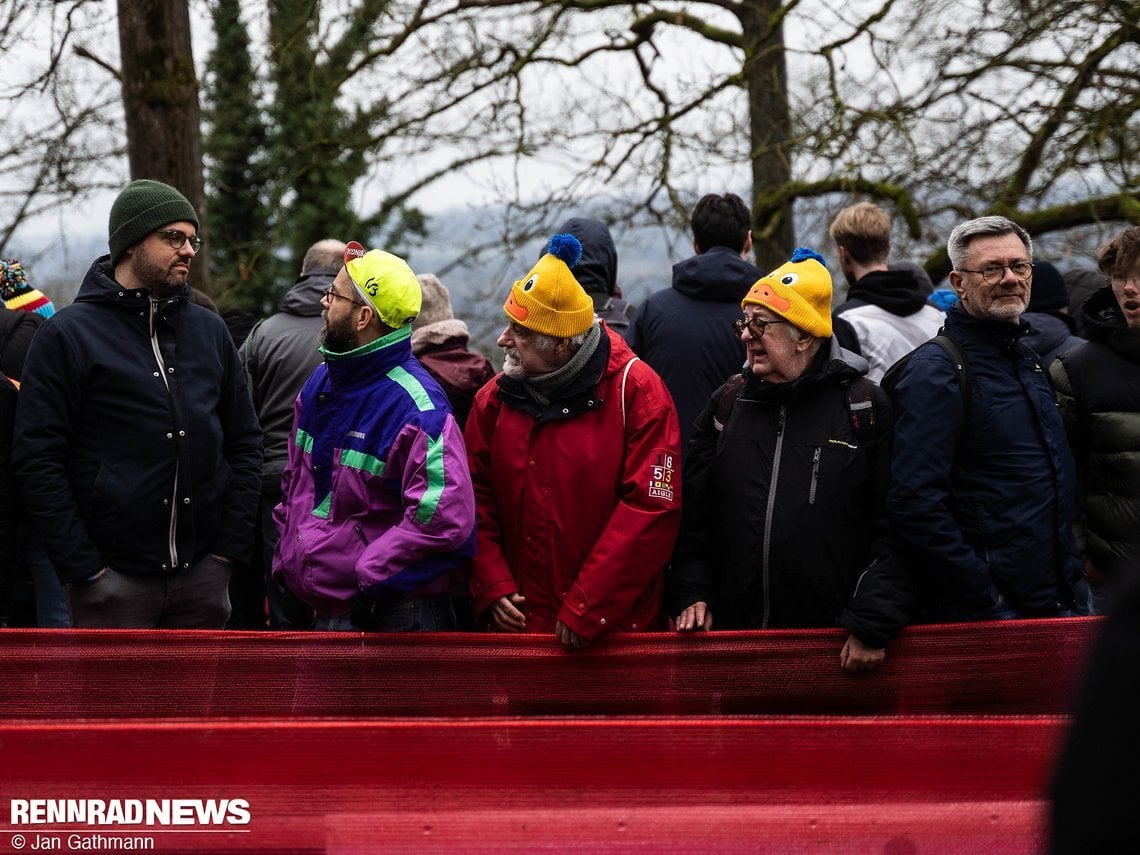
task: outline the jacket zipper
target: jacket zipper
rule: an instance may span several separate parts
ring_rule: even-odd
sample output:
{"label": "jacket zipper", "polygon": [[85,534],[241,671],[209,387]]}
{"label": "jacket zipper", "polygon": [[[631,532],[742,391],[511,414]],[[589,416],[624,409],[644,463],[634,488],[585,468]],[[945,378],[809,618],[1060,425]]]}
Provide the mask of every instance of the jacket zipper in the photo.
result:
{"label": "jacket zipper", "polygon": [[[176,540],[177,529],[178,487],[180,472],[180,455],[176,454],[176,463],[175,474],[170,504],[171,509],[168,533],[168,547],[170,558],[170,568],[171,572],[175,571],[178,565],[178,558]],[[150,341],[153,353],[159,369],[159,373],[169,394],[170,388],[165,366],[157,336],[156,318],[157,304],[155,300],[149,298],[149,317]]]}
{"label": "jacket zipper", "polygon": [[808,504],[814,505],[817,488],[820,464],[821,456],[821,447],[816,447],[813,455],[812,472]]}
{"label": "jacket zipper", "polygon": [[770,557],[771,535],[779,470],[782,456],[783,435],[786,417],[786,405],[781,405],[778,418],[776,440],[768,499],[765,518],[762,555],[762,590],[764,601],[763,617],[761,628],[766,629],[769,623],[771,608],[770,585]]}

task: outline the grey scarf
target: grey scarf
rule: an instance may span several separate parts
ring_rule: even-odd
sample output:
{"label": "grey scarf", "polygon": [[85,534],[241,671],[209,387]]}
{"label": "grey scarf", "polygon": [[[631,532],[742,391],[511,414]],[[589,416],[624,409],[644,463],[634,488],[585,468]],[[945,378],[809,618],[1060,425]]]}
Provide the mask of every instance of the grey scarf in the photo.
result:
{"label": "grey scarf", "polygon": [[589,331],[581,347],[564,366],[552,372],[528,378],[521,382],[527,392],[544,409],[561,388],[576,378],[586,365],[595,352],[601,341],[601,328],[596,322]]}

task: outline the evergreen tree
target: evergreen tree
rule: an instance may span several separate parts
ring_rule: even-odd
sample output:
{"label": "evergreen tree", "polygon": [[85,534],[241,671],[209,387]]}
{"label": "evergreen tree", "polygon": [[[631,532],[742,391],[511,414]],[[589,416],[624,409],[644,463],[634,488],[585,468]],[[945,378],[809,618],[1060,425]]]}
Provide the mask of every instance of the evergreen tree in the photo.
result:
{"label": "evergreen tree", "polygon": [[209,128],[204,145],[207,162],[207,198],[210,226],[211,267],[214,289],[223,308],[241,308],[260,316],[272,310],[288,275],[276,252],[277,240],[268,202],[269,180],[266,145],[268,136],[257,80],[250,52],[250,39],[240,14],[241,0],[214,0],[211,6],[216,45],[207,62],[205,115]]}

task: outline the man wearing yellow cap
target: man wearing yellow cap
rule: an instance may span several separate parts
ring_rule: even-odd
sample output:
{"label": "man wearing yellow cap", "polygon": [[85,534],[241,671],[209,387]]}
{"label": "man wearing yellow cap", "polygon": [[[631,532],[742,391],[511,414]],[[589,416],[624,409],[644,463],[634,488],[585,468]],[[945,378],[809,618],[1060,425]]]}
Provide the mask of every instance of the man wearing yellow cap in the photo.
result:
{"label": "man wearing yellow cap", "polygon": [[[720,629],[745,629],[844,626],[852,633],[841,655],[841,664],[851,670],[875,666],[883,657],[882,646],[906,621],[905,581],[884,575],[899,568],[886,549],[884,496],[889,466],[891,423],[887,394],[865,378],[867,360],[842,349],[832,335],[831,278],[819,255],[799,248],[789,262],[757,281],[742,301],[743,316],[732,327],[746,347],[747,369],[715,393],[699,420],[687,459],[685,515],[669,578],[669,596],[678,631]],[[858,581],[874,557],[882,559]]]}
{"label": "man wearing yellow cap", "polygon": [[504,307],[508,322],[497,343],[505,352],[504,371],[478,392],[464,432],[478,509],[477,549],[468,583],[476,616],[496,631],[552,633],[567,646],[582,647],[609,631],[641,631],[661,628],[663,576],[680,520],[680,434],[674,405],[661,379],[594,315],[593,303],[571,272],[582,253],[577,238],[557,234],[527,277],[514,283]]}
{"label": "man wearing yellow cap", "polygon": [[281,535],[273,561],[273,579],[285,588],[289,621],[297,627],[324,630],[431,631],[455,628],[449,589],[462,557],[472,553],[475,508],[461,434],[443,391],[411,353],[411,324],[421,308],[419,280],[402,259],[377,249],[357,257],[350,243],[346,263],[324,295],[323,363],[314,371],[298,396],[280,503],[273,514]]}

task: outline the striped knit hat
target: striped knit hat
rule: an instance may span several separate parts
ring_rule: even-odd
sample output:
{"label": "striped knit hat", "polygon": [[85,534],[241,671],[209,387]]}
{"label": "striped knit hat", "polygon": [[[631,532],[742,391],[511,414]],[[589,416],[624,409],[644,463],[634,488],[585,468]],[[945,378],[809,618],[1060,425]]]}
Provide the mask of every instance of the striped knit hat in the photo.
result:
{"label": "striped knit hat", "polygon": [[39,314],[45,317],[51,317],[55,311],[54,305],[48,297],[27,283],[25,270],[17,260],[0,260],[0,295],[7,309]]}

